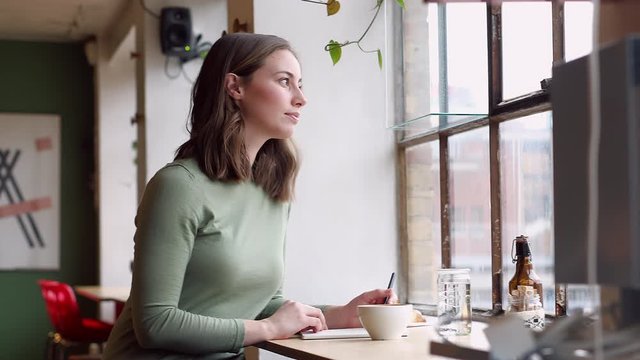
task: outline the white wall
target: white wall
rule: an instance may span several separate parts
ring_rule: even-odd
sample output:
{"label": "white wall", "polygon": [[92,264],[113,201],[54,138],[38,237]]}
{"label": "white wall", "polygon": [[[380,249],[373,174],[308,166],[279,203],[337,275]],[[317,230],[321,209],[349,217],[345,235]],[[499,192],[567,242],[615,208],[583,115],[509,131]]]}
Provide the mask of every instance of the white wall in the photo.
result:
{"label": "white wall", "polygon": [[[136,88],[135,77],[135,61],[130,55],[136,51],[134,28],[127,36],[111,59],[107,58],[106,39],[98,37],[99,58],[96,65],[96,77],[97,87],[96,104],[98,155],[98,186],[100,257],[99,282],[106,286],[129,286],[131,282],[130,262],[133,258],[134,219],[138,204],[136,170],[134,162],[136,155],[132,145],[137,138],[136,127],[129,122],[135,113]],[[149,14],[145,14],[145,48],[142,52],[146,60],[145,78],[147,123],[147,178],[151,177],[161,166],[172,161],[176,148],[189,137],[185,127],[189,107],[191,83],[182,75],[172,80],[165,75],[164,65],[165,57],[160,51],[159,20]],[[144,4],[158,15],[163,6],[187,6],[191,8],[194,33],[204,33],[203,40],[216,39],[226,27],[226,2],[201,0],[179,1],[155,1],[146,0]],[[185,74],[195,80],[201,64],[201,60],[194,60],[184,65]],[[113,306],[102,307],[102,317],[108,320],[113,319]],[[176,71],[173,66],[168,71]]]}
{"label": "white wall", "polygon": [[[378,287],[385,287],[391,272],[396,270],[398,250],[395,197],[394,133],[386,128],[386,113],[391,110],[390,96],[385,96],[385,72],[379,69],[376,55],[363,53],[354,46],[344,47],[341,61],[334,67],[324,46],[331,38],[340,41],[359,38],[373,16],[375,0],[359,1],[342,1],[339,13],[327,18],[325,6],[299,1],[254,0],[255,32],[279,35],[290,41],[300,57],[304,89],[309,104],[302,110],[302,118],[295,135],[302,157],[302,165],[288,232],[285,294],[290,298],[313,304],[343,304],[362,291]],[[392,55],[386,51],[384,22],[384,13],[380,13],[366,40],[365,48],[382,48],[386,65],[391,61]],[[387,6],[396,6],[392,0]]]}
{"label": "white wall", "polygon": [[[161,53],[159,20],[151,16],[145,16],[145,74],[146,104],[147,180],[151,178],[157,170],[173,160],[176,149],[189,138],[186,129],[190,103],[191,82],[181,74],[175,79],[169,78],[165,73],[165,62],[167,58]],[[168,6],[181,6],[190,8],[194,34],[202,34],[202,39],[213,42],[219,38],[223,30],[227,28],[226,1],[220,0],[145,0],[146,6],[156,14],[160,14],[162,8]],[[184,64],[184,71],[187,77],[194,81],[198,74],[202,61],[197,59]],[[180,71],[175,61],[170,61],[168,70],[171,75]]]}
{"label": "white wall", "polygon": [[135,61],[129,57],[134,48],[135,33],[131,31],[110,60],[105,57],[104,42],[98,41],[100,55],[95,66],[97,87],[96,98],[97,109],[98,179],[99,228],[98,232],[100,240],[100,263],[99,280],[101,284],[109,286],[126,286],[130,284],[131,274],[129,264],[133,257],[133,243],[132,239],[134,230],[133,218],[137,204],[135,152],[132,145],[136,139],[136,127],[130,123],[135,113],[135,80],[134,75]]}
{"label": "white wall", "polygon": [[[284,296],[310,304],[343,304],[359,293],[377,287],[385,287],[391,272],[397,270],[398,247],[395,196],[394,133],[385,127],[392,112],[392,93],[385,94],[390,72],[391,43],[385,44],[384,13],[380,14],[366,39],[365,48],[382,48],[386,71],[379,70],[376,55],[362,53],[354,46],[345,47],[340,61],[334,67],[324,46],[330,39],[341,41],[358,39],[372,18],[375,1],[342,1],[339,13],[327,18],[324,6],[297,1],[254,0],[254,32],[279,35],[291,42],[301,61],[304,90],[308,103],[302,111],[302,118],[294,136],[301,152],[302,164],[288,230]],[[281,359],[277,355],[261,351],[260,359]],[[387,1],[388,12],[395,2]]]}

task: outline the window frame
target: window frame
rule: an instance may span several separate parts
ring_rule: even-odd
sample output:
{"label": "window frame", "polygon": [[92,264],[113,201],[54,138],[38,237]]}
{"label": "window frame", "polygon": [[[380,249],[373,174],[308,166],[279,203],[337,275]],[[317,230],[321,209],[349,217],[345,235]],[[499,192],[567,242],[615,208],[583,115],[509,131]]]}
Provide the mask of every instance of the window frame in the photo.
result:
{"label": "window frame", "polygon": [[[501,190],[500,135],[500,123],[551,110],[551,106],[548,87],[511,99],[503,99],[502,48],[502,9],[501,2],[487,1],[486,6],[487,13],[488,99],[488,114],[484,117],[436,131],[405,137],[405,131],[398,131],[396,138],[399,231],[402,280],[399,284],[399,295],[401,299],[408,300],[408,287],[407,280],[409,275],[408,256],[408,223],[407,206],[408,202],[406,149],[437,140],[439,145],[441,245],[441,263],[444,268],[451,267],[451,215],[449,210],[451,201],[448,137],[467,131],[487,126],[489,130],[489,146],[491,229],[491,277],[492,309],[473,309],[483,311],[484,315],[493,316],[504,312],[503,305],[502,288],[503,284]],[[564,40],[564,0],[551,0],[553,63],[562,63],[565,57]],[[394,32],[396,61],[396,73],[401,77],[395,84],[404,84],[402,49],[404,42],[402,26],[395,26]],[[557,313],[558,309],[566,309],[565,303],[566,285],[556,284],[555,307]],[[400,119],[404,118],[404,90],[401,85],[402,91],[397,91],[395,96],[395,113]],[[443,23],[442,16],[446,16],[446,2],[437,2],[439,22]],[[394,12],[394,23],[403,24],[402,12]],[[439,39],[439,46],[446,46],[446,33],[444,39]]]}

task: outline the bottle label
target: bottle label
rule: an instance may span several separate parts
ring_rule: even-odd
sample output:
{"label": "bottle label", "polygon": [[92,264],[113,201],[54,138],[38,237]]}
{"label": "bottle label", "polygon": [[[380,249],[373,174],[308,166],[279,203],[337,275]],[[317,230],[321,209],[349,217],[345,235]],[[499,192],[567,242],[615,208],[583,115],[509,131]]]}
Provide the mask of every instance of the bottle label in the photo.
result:
{"label": "bottle label", "polygon": [[535,310],[515,312],[510,313],[517,316],[523,320],[525,326],[533,330],[538,331],[543,331],[545,324],[545,314],[544,309],[539,309]]}

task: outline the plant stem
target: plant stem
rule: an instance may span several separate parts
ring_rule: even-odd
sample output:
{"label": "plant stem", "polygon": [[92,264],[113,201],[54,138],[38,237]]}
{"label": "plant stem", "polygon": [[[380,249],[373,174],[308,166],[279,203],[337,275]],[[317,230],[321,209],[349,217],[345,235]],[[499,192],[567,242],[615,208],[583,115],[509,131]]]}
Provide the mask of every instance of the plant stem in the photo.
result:
{"label": "plant stem", "polygon": [[361,43],[360,42],[365,36],[368,32],[373,24],[373,23],[377,17],[381,7],[383,1],[378,1],[377,5],[376,6],[376,11],[371,21],[366,29],[362,35],[357,41],[357,43]]}
{"label": "plant stem", "polygon": [[318,4],[327,5],[327,3],[319,1],[307,0],[302,0],[300,1],[306,2]]}

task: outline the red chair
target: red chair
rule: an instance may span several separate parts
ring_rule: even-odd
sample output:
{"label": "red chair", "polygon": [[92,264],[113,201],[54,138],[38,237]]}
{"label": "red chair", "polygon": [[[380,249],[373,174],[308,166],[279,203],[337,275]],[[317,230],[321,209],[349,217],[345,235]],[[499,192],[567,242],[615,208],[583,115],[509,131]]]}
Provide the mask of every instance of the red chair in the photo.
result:
{"label": "red chair", "polygon": [[47,349],[47,353],[49,357],[58,353],[57,349],[58,345],[63,345],[63,358],[64,358],[67,347],[77,344],[85,344],[96,343],[100,344],[106,342],[114,325],[95,319],[81,316],[79,307],[73,289],[67,284],[50,280],[40,280],[38,281],[50,320],[57,334],[53,334],[50,338],[49,345]]}

